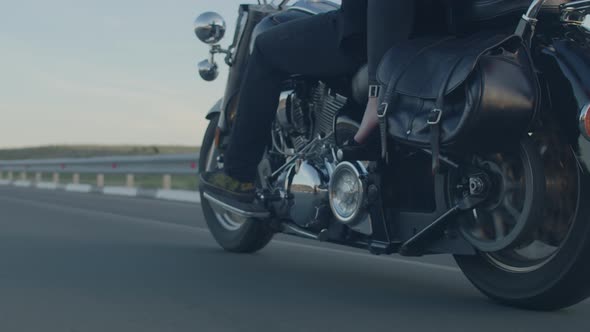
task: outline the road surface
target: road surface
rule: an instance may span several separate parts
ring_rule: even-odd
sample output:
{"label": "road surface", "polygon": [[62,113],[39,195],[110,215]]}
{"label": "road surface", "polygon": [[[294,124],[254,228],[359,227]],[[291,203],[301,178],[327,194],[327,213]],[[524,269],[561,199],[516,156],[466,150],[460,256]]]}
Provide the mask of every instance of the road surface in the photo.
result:
{"label": "road surface", "polygon": [[371,256],[361,251],[282,236],[277,237],[269,247],[256,255],[234,255],[220,250],[206,229],[199,205],[143,199],[0,187],[0,331],[80,332],[93,331],[194,331],[220,332],[227,331],[328,331],[550,331],[555,332],[590,331],[590,303],[586,302],[569,309],[553,313],[537,313],[502,307],[490,302],[473,288],[447,256],[425,258],[417,261],[393,257]]}

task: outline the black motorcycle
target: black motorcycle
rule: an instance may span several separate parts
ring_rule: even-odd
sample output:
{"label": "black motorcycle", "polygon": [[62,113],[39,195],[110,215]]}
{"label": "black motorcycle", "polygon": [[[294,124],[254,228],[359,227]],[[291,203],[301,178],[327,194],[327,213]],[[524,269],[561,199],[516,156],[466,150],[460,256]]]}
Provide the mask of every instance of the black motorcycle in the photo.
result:
{"label": "black motorcycle", "polygon": [[[229,252],[252,253],[265,247],[278,232],[364,249],[374,254],[398,254],[409,256],[452,254],[464,274],[484,294],[503,304],[537,310],[555,310],[576,304],[590,296],[590,94],[590,1],[538,0],[509,0],[504,1],[473,1],[475,8],[462,8],[472,21],[507,22],[510,15],[522,15],[515,34],[518,47],[525,46],[525,51],[511,50],[512,38],[504,39],[472,59],[482,62],[481,55],[491,57],[528,55],[535,81],[535,113],[516,137],[509,129],[521,120],[508,117],[485,118],[483,129],[472,131],[469,137],[487,137],[488,141],[509,143],[477,149],[459,149],[443,142],[440,147],[411,141],[412,127],[403,135],[382,135],[382,156],[373,161],[350,161],[342,155],[341,145],[356,133],[364,109],[368,88],[366,68],[361,68],[357,77],[325,82],[296,76],[285,82],[266,155],[259,167],[257,200],[266,208],[258,212],[228,205],[209,193],[201,192],[202,208],[210,230],[219,244]],[[227,50],[217,44],[225,36],[225,21],[213,12],[204,13],[195,21],[195,32],[200,40],[211,45],[210,58],[198,64],[200,76],[207,81],[215,80],[219,72],[214,56],[222,53],[230,70],[224,97],[206,114],[210,123],[202,144],[199,165],[201,171],[223,168],[223,153],[230,137],[246,63],[257,35],[281,22],[337,9],[338,5],[329,1],[303,0],[288,6],[288,1],[241,5],[233,42]],[[439,126],[442,111],[436,106],[424,119],[424,127],[445,131]],[[403,119],[389,118],[381,128],[384,133],[394,132]],[[383,71],[389,94],[399,90],[398,82],[388,81],[392,71]],[[379,115],[394,114],[404,105],[392,107],[383,102]],[[401,82],[411,91],[411,82]],[[463,81],[475,75],[466,73]],[[451,100],[453,93],[443,89]],[[502,95],[493,96],[502,103]]]}

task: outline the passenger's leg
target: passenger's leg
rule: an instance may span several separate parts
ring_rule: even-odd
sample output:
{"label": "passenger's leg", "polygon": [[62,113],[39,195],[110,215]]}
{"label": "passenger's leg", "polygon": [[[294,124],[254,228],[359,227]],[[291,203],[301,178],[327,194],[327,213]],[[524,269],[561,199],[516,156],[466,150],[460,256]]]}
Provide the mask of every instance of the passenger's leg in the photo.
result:
{"label": "passenger's leg", "polygon": [[[376,71],[378,66],[386,52],[395,44],[408,39],[414,28],[415,13],[415,7],[414,0],[398,0],[394,1],[386,0],[368,0],[368,12],[369,18],[373,21],[368,24],[368,40],[369,84],[374,85],[378,85],[376,78]],[[377,111],[378,105],[378,98],[370,98],[360,128],[355,137],[355,141],[362,144],[366,142],[371,133],[373,133],[378,123]],[[385,87],[381,88],[383,94]]]}

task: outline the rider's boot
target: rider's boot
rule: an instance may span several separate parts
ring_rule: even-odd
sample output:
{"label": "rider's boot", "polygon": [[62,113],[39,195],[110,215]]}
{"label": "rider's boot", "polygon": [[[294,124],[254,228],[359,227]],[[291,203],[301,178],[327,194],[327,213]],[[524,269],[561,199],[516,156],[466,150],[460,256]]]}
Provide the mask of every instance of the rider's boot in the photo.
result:
{"label": "rider's boot", "polygon": [[200,185],[202,190],[211,193],[229,203],[233,201],[250,204],[254,202],[256,195],[256,185],[252,182],[246,182],[240,181],[228,175],[222,170],[213,171],[201,173],[200,178]]}
{"label": "rider's boot", "polygon": [[380,155],[380,147],[379,136],[372,134],[366,143],[361,144],[352,138],[345,142],[338,152],[338,158],[342,161],[374,161],[379,159]]}

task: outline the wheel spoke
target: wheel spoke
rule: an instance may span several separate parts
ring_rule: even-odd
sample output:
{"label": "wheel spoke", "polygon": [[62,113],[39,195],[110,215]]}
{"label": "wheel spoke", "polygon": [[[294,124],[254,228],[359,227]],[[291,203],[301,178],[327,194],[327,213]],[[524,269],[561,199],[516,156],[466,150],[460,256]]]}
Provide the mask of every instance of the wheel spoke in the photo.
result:
{"label": "wheel spoke", "polygon": [[517,210],[510,201],[508,197],[507,196],[504,200],[503,205],[504,210],[506,211],[511,218],[508,220],[506,220],[507,224],[512,225],[510,226],[516,225],[519,220],[521,216],[521,212]]}
{"label": "wheel spoke", "polygon": [[493,220],[494,238],[496,241],[501,239],[505,237],[506,233],[506,228],[502,218],[499,214],[498,211],[494,211],[492,215],[493,216]]}
{"label": "wheel spoke", "polygon": [[504,186],[504,191],[507,193],[511,193],[516,192],[522,190],[522,184],[519,182],[507,182]]}

